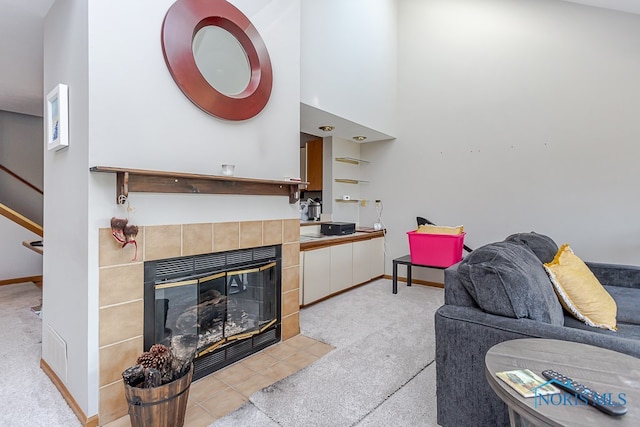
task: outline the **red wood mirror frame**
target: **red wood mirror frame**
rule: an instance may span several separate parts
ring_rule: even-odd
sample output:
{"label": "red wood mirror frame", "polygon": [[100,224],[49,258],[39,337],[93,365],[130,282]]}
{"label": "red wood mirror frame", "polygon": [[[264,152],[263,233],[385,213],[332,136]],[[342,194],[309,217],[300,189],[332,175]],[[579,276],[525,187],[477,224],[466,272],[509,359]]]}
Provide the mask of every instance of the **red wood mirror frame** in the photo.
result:
{"label": "red wood mirror frame", "polygon": [[[239,10],[225,0],[179,0],[170,7],[165,17],[162,28],[162,47],[166,64],[175,82],[189,99],[204,111],[219,118],[230,120],[245,120],[256,116],[266,105],[270,97],[273,79],[270,58],[264,42],[250,20]],[[247,87],[237,95],[224,95],[209,84],[198,68],[193,53],[193,38],[200,29],[207,26],[217,26],[231,33],[238,41],[246,53],[251,69],[251,76]]]}

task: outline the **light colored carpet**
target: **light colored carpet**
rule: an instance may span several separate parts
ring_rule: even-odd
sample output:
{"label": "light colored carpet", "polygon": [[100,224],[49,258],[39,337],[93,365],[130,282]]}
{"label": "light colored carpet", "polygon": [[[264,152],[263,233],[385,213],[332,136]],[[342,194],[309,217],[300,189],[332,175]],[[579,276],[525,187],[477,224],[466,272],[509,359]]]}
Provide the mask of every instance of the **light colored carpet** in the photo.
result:
{"label": "light colored carpet", "polygon": [[42,291],[30,282],[18,284],[0,286],[0,359],[4,368],[0,378],[0,427],[21,427],[58,426],[73,427],[82,425],[53,384],[40,368],[42,321],[30,308],[41,304]]}
{"label": "light colored carpet", "polygon": [[382,279],[301,310],[301,331],[304,335],[334,345],[336,349],[308,367],[252,395],[247,403],[239,409],[214,423],[215,427],[260,426],[308,426],[436,426],[434,311],[443,303],[443,290],[424,286],[400,287],[398,295],[391,294],[391,281]]}
{"label": "light colored carpet", "polygon": [[[444,302],[442,289],[419,286],[400,286],[398,295],[392,295],[390,280],[379,280],[301,310],[301,329],[303,334],[335,346],[335,350],[308,367],[289,377],[252,395],[249,403],[213,424],[217,427],[232,426],[332,427],[343,426],[436,426],[436,412],[433,313]],[[0,378],[0,427],[81,426],[78,420],[55,387],[40,368],[42,322],[30,308],[41,304],[41,290],[31,283],[0,286],[0,356],[6,368]]]}

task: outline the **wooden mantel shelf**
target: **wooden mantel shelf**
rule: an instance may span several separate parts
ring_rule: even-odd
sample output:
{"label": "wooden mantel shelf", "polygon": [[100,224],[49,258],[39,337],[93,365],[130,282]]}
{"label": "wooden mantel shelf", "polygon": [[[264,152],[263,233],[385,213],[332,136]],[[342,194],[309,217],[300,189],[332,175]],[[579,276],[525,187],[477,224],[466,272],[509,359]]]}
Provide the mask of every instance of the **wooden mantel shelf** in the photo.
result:
{"label": "wooden mantel shelf", "polygon": [[118,204],[124,204],[130,192],[182,193],[221,194],[257,195],[282,195],[289,196],[289,203],[293,204],[299,200],[300,194],[299,187],[307,182],[269,180],[237,177],[148,170],[98,166],[90,167],[91,172],[116,173],[116,200]]}

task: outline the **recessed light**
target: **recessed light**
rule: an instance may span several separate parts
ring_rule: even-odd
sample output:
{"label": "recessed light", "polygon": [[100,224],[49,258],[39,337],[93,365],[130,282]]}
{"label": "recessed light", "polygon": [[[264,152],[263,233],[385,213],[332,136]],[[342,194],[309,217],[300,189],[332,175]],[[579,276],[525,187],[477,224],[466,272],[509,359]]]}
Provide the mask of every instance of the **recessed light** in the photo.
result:
{"label": "recessed light", "polygon": [[363,141],[368,138],[365,136],[360,135],[352,137],[352,139],[356,140],[357,141]]}
{"label": "recessed light", "polygon": [[326,132],[329,132],[335,129],[335,127],[330,125],[322,125],[324,126],[320,126],[319,129]]}

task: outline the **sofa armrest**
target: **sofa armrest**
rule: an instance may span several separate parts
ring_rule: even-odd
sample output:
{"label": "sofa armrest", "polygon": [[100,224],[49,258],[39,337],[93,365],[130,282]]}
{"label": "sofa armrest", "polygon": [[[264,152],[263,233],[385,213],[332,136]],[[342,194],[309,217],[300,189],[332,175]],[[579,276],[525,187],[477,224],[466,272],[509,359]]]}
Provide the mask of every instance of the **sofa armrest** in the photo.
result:
{"label": "sofa armrest", "polygon": [[509,426],[508,408],[495,394],[488,384],[484,374],[485,364],[484,359],[487,352],[493,345],[509,340],[523,338],[541,338],[571,341],[597,346],[640,357],[640,341],[610,336],[594,332],[553,325],[527,319],[514,319],[489,314],[475,308],[445,305],[436,310],[435,317],[437,405],[438,423],[443,426],[476,425]]}
{"label": "sofa armrest", "polygon": [[632,266],[617,264],[586,262],[586,264],[598,279],[603,286],[615,286],[631,288],[640,288],[640,266]]}

